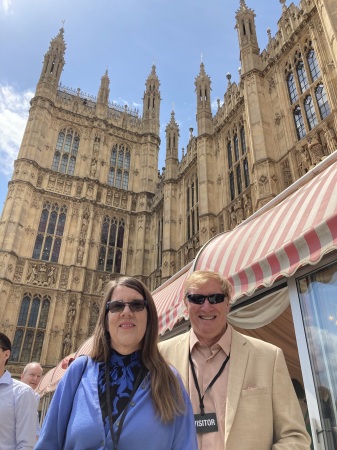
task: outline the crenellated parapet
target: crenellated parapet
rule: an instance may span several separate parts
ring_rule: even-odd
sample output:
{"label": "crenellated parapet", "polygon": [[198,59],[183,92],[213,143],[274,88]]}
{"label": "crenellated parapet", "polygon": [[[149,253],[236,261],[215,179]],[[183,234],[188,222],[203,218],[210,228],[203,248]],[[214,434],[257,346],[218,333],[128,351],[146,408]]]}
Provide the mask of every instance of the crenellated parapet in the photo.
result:
{"label": "crenellated parapet", "polygon": [[228,85],[227,89],[224,95],[223,103],[221,104],[220,99],[218,99],[218,109],[216,113],[213,118],[213,124],[215,130],[222,128],[222,126],[230,121],[236,113],[239,108],[242,107],[244,100],[243,93],[242,89],[240,85],[230,81],[231,79],[231,75],[227,73]]}
{"label": "crenellated parapet", "polygon": [[267,70],[279,60],[284,54],[286,52],[295,45],[303,28],[310,22],[316,10],[315,2],[301,1],[299,5],[297,6],[292,3],[287,8],[284,1],[282,15],[278,22],[278,30],[273,38],[269,28],[267,31],[269,39],[266,48],[262,51],[260,56],[261,58],[263,71]]}

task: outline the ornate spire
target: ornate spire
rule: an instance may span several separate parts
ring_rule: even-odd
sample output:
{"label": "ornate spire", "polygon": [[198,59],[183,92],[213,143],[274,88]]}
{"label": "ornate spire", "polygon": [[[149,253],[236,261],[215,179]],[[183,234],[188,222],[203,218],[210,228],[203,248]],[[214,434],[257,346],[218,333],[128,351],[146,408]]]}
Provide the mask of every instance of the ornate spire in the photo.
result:
{"label": "ornate spire", "polygon": [[101,78],[101,82],[98,94],[97,101],[99,103],[108,104],[108,101],[110,90],[109,88],[110,80],[108,76],[108,70],[106,69],[105,73]]}
{"label": "ornate spire", "polygon": [[240,9],[247,9],[247,6],[245,0],[240,0]]}
{"label": "ornate spire", "polygon": [[198,75],[195,80],[195,88],[197,104],[197,112],[198,134],[211,133],[212,129],[212,117],[210,97],[211,85],[211,80],[205,71],[204,63],[202,61],[200,65],[200,70]]}
{"label": "ornate spire", "polygon": [[171,114],[170,125],[178,126],[178,125],[175,119],[175,113],[173,109],[172,108]]}
{"label": "ornate spire", "polygon": [[195,85],[200,81],[206,81],[210,83],[211,83],[210,78],[207,74],[205,70],[205,67],[203,62],[200,63],[200,68],[198,76],[197,76],[195,81]]}
{"label": "ornate spire", "polygon": [[152,132],[159,135],[159,127],[160,99],[161,101],[159,88],[160,84],[159,79],[156,72],[156,67],[154,63],[152,66],[151,72],[148,77],[145,84],[146,88],[143,99],[143,127],[144,131],[148,132]]}
{"label": "ornate spire", "polygon": [[286,1],[287,0],[279,0],[282,5],[282,11],[285,12],[287,10]]}
{"label": "ornate spire", "polygon": [[44,57],[44,61],[42,70],[38,86],[39,95],[44,91],[44,95],[48,95],[48,93],[56,93],[60,79],[61,73],[63,69],[65,62],[64,58],[66,46],[64,38],[64,28],[62,27],[59,31],[58,35],[50,41],[49,49],[48,50]]}

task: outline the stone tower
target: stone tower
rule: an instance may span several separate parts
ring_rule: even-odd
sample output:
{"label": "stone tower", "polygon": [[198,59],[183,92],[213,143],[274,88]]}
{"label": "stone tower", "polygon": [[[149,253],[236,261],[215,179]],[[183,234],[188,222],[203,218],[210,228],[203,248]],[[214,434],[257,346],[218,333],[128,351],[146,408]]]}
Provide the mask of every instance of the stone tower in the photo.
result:
{"label": "stone tower", "polygon": [[323,0],[286,5],[286,0],[281,0],[280,18],[275,36],[269,31],[266,49],[259,50],[254,11],[241,0],[235,18],[240,50],[241,68],[236,82],[230,73],[224,80],[224,94],[214,109],[211,99],[211,80],[202,62],[195,82],[197,127],[194,133],[192,123],[188,140],[182,144],[176,117],[173,111],[166,129],[166,168],[158,172],[158,157],[160,145],[160,84],[154,64],[145,83],[142,112],[108,102],[111,87],[107,70],[102,77],[97,97],[63,86],[60,82],[66,48],[63,28],[51,42],[31,104],[29,116],[0,220],[0,330],[8,334],[14,344],[9,368],[14,375],[19,375],[27,361],[39,360],[46,370],[77,349],[93,332],[106,282],[123,274],[137,276],[153,290],[195,258],[201,246],[218,233],[230,231],[253,214],[262,205],[285,189],[337,148],[337,98],[336,15],[331,1]]}

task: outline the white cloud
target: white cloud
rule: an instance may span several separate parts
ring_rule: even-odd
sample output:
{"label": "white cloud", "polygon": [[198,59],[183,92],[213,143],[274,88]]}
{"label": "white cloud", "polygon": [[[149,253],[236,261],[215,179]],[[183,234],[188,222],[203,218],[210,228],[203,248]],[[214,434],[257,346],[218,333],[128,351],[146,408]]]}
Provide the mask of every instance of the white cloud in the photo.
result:
{"label": "white cloud", "polygon": [[0,161],[1,159],[0,172],[3,173],[7,178],[11,175],[13,168],[13,162],[17,155],[20,147],[28,116],[29,106],[29,102],[34,95],[33,91],[27,91],[21,92],[17,91],[15,87],[10,85],[0,83]]}
{"label": "white cloud", "polygon": [[[218,99],[214,100],[211,104],[211,108],[214,114],[215,113],[218,111]],[[223,105],[223,101],[220,100],[220,108]]]}
{"label": "white cloud", "polygon": [[10,7],[12,2],[11,0],[1,0],[0,6],[2,11],[3,10],[6,14],[7,13],[10,11]]}

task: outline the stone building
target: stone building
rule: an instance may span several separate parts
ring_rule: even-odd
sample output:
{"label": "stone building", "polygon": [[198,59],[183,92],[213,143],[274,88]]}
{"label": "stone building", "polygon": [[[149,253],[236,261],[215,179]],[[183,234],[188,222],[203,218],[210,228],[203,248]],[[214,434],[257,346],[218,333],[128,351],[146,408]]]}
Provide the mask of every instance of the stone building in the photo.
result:
{"label": "stone building", "polygon": [[227,89],[214,115],[211,109],[211,78],[202,62],[195,81],[197,130],[190,129],[190,137],[179,161],[179,129],[173,111],[166,129],[166,159],[164,172],[158,173],[160,110],[160,83],[154,65],[145,83],[142,113],[109,103],[109,73],[102,76],[97,98],[63,87],[59,82],[65,61],[64,29],[51,41],[31,105],[28,120],[0,221],[0,329],[14,341],[9,369],[17,375],[28,361],[39,360],[47,369],[75,350],[93,332],[105,283],[121,274],[137,276],[153,290],[193,259],[200,248],[215,235],[235,227],[336,149],[337,109],[337,13],[331,0],[301,0],[298,6],[281,1],[282,11],[275,37],[269,32],[268,46],[262,52],[258,45],[254,11],[241,0],[235,18],[239,42],[241,65],[239,83],[232,82],[229,73]]}

